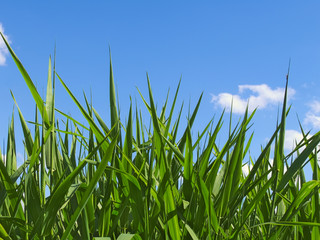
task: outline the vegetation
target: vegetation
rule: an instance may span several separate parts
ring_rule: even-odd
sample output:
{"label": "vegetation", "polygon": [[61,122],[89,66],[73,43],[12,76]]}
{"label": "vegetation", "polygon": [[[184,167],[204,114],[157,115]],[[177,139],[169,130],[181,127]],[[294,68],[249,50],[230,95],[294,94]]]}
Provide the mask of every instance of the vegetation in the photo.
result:
{"label": "vegetation", "polygon": [[[149,101],[141,97],[150,115],[150,126],[146,125],[139,109],[130,107],[126,124],[120,123],[110,58],[110,127],[100,116],[84,95],[85,106],[82,106],[52,66],[50,58],[49,65],[46,100],[42,99],[22,64],[2,35],[5,42],[33,97],[37,108],[31,131],[12,93],[19,115],[24,137],[23,141],[26,153],[25,162],[17,168],[13,117],[9,128],[5,154],[0,154],[0,238],[5,239],[173,239],[320,239],[319,169],[317,158],[320,132],[312,136],[301,129],[304,138],[290,154],[284,155],[285,120],[290,108],[286,106],[287,96],[285,91],[282,113],[275,131],[259,156],[254,161],[248,153],[252,138],[248,133],[254,113],[247,112],[234,128],[230,124],[226,142],[219,149],[216,140],[223,123],[223,113],[215,124],[213,119],[195,139],[191,133],[201,101],[200,97],[183,130],[179,130],[182,105],[178,110],[177,119],[173,119],[180,82],[170,107],[167,99],[158,116],[148,78]],[[87,126],[80,124],[77,120],[55,108],[55,81],[57,77],[87,121]],[[312,180],[306,181],[303,168],[308,164],[312,165]],[[248,175],[243,174],[242,169],[245,159],[250,159],[251,168]],[[55,117],[62,114],[64,121]]]}

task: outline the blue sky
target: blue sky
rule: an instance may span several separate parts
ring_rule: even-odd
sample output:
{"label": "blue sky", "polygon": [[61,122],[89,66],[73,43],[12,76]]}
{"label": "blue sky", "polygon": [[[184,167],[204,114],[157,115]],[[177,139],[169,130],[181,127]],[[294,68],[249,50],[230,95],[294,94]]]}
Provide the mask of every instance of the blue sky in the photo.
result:
{"label": "blue sky", "polygon": [[[94,2],[76,1],[56,1],[50,4],[44,1],[32,1],[15,3],[7,1],[1,4],[0,29],[10,42],[12,47],[36,84],[41,95],[45,95],[48,61],[56,43],[56,70],[76,96],[83,102],[82,91],[89,95],[92,88],[93,105],[108,123],[108,103],[109,45],[111,50],[114,72],[122,114],[126,116],[130,100],[129,96],[143,108],[136,86],[147,97],[146,71],[148,72],[156,100],[160,107],[164,101],[169,87],[172,96],[181,76],[182,80],[178,106],[184,101],[186,117],[189,103],[192,109],[203,91],[203,99],[194,132],[201,130],[214,115],[220,116],[223,108],[228,108],[233,98],[235,117],[239,119],[248,100],[251,108],[259,107],[253,120],[254,146],[263,145],[274,130],[278,111],[282,104],[283,92],[289,62],[291,58],[291,65],[289,83],[289,102],[292,106],[287,125],[287,149],[292,147],[293,139],[299,136],[298,116],[305,129],[314,133],[320,130],[320,97],[319,93],[320,73],[320,1],[200,1],[196,3],[192,1],[98,1]],[[0,78],[1,82],[0,97],[1,104],[0,133],[1,140],[6,140],[8,127],[14,105],[10,94],[12,90],[26,119],[33,120],[34,112],[34,103],[23,79],[2,43],[0,41]],[[59,82],[57,82],[56,95],[57,93],[56,107],[77,117],[79,112]],[[16,114],[16,131],[21,133]]]}

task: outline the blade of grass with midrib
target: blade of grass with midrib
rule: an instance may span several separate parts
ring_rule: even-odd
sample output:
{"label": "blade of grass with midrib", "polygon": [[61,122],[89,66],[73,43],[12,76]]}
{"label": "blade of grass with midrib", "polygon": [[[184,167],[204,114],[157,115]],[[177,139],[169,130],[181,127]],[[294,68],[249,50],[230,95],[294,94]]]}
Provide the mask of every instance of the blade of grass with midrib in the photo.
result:
{"label": "blade of grass with midrib", "polygon": [[111,127],[115,127],[111,134],[111,137],[113,137],[118,133],[119,127],[119,118],[117,110],[116,101],[115,87],[114,83],[113,70],[112,66],[111,53],[110,48],[109,50],[110,54],[109,59],[110,57],[110,77],[109,81],[110,107],[111,125]]}
{"label": "blade of grass with midrib", "polygon": [[18,105],[12,92],[11,90],[11,95],[14,101],[19,113],[20,120],[24,135],[25,146],[27,151],[27,154],[30,155],[32,154],[33,143],[33,139],[32,138],[30,129],[29,129],[21,111]]}
{"label": "blade of grass with midrib", "polygon": [[[55,119],[54,111],[55,107],[54,106],[54,92],[52,80],[52,71],[51,56],[49,59],[47,87],[46,98],[46,110],[47,112],[50,125],[53,125],[53,128],[49,138],[45,146],[46,166],[49,168],[50,174],[52,177],[54,168],[56,168],[56,159],[54,153],[54,149],[53,149],[55,144],[54,139],[55,141],[54,134],[55,131],[54,126],[54,117]],[[52,182],[53,178],[50,178],[51,183]]]}
{"label": "blade of grass with midrib", "polygon": [[6,162],[6,168],[9,175],[10,176],[15,172],[17,168],[16,157],[16,145],[15,140],[14,121],[14,111],[13,111],[10,125],[8,131],[7,143]]}

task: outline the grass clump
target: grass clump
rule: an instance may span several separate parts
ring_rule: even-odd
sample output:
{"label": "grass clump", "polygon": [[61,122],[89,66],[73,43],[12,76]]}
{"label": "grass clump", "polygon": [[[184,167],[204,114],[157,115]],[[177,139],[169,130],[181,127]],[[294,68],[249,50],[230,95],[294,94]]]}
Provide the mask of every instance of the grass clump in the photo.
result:
{"label": "grass clump", "polygon": [[[177,119],[173,119],[180,82],[171,105],[167,99],[158,116],[148,78],[149,101],[140,95],[150,115],[151,125],[147,128],[139,109],[130,107],[126,124],[121,123],[117,107],[112,68],[110,60],[110,127],[102,118],[86,98],[83,107],[49,62],[46,100],[42,99],[25,69],[7,42],[2,36],[34,99],[37,109],[34,121],[34,131],[30,129],[16,101],[23,133],[26,156],[24,164],[17,168],[13,117],[9,128],[5,159],[0,160],[0,238],[5,239],[319,239],[320,220],[318,151],[317,146],[320,140],[320,132],[312,136],[302,131],[304,138],[290,154],[284,155],[285,120],[289,110],[286,105],[287,91],[285,93],[281,118],[274,133],[255,161],[249,156],[252,167],[247,176],[243,174],[242,168],[253,137],[248,132],[254,113],[246,112],[234,129],[230,126],[228,138],[221,148],[215,143],[222,126],[223,113],[215,124],[211,120],[196,139],[190,134],[201,102],[201,95],[182,132],[180,122],[182,107],[178,111]],[[55,78],[59,80],[86,120],[86,126],[55,108]],[[312,180],[306,182],[303,167],[310,163],[313,173]],[[65,125],[61,126],[61,119],[56,119],[56,112],[63,115]]]}

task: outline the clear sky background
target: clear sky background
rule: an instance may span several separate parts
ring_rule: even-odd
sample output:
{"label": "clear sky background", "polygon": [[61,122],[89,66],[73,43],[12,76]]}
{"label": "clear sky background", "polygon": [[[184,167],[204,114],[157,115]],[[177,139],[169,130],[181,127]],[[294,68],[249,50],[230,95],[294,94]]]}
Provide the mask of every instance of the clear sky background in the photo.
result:
{"label": "clear sky background", "polygon": [[[292,106],[287,125],[286,149],[291,149],[294,138],[300,138],[298,117],[306,130],[314,133],[320,130],[320,96],[319,92],[320,74],[320,2],[315,0],[305,1],[245,1],[56,1],[51,3],[44,1],[7,1],[1,4],[0,30],[6,37],[36,84],[41,95],[45,95],[49,55],[53,55],[54,46],[56,43],[56,71],[83,104],[82,90],[89,96],[92,89],[93,105],[104,119],[109,123],[108,110],[109,46],[111,50],[114,73],[123,119],[127,115],[130,95],[140,108],[144,108],[136,87],[148,98],[146,72],[148,72],[156,101],[160,107],[165,99],[167,91],[171,89],[171,100],[181,75],[182,80],[178,106],[184,101],[185,105],[184,117],[186,117],[189,103],[192,109],[203,91],[203,99],[195,125],[194,134],[204,128],[205,124],[215,115],[220,116],[223,108],[229,108],[233,97],[236,120],[242,115],[248,99],[251,109],[258,107],[253,123],[254,136],[253,143],[257,151],[274,132],[279,107],[281,109],[286,76],[290,58],[291,64],[289,83],[289,102]],[[10,94],[12,90],[23,113],[27,120],[34,120],[34,103],[25,83],[1,40],[0,43],[0,102],[1,106],[0,129],[0,138],[5,142],[14,103]],[[76,117],[80,115],[78,110],[58,81],[56,87],[56,107]],[[21,131],[16,113],[16,129],[18,136]],[[227,114],[225,126],[228,120]]]}

